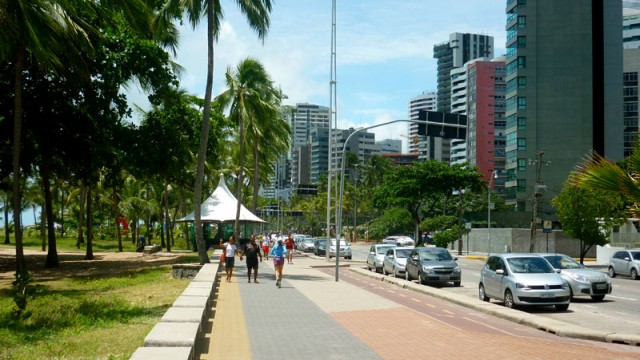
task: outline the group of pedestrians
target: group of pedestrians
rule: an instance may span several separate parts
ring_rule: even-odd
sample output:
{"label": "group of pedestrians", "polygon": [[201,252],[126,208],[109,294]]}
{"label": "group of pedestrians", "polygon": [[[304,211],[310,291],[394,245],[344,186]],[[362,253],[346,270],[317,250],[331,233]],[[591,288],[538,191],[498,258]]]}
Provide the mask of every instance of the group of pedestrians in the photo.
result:
{"label": "group of pedestrians", "polygon": [[276,275],[276,285],[279,289],[281,286],[285,257],[290,265],[293,263],[292,258],[294,243],[293,239],[290,234],[285,241],[281,240],[277,241],[269,251],[272,241],[268,236],[264,236],[260,245],[257,242],[255,233],[246,245],[239,249],[235,242],[235,238],[231,235],[228,240],[223,246],[224,262],[226,277],[226,282],[231,282],[235,265],[235,256],[239,255],[241,261],[246,257],[248,283],[251,283],[251,276],[253,272],[253,282],[258,283],[258,265],[263,259],[263,255],[267,260],[270,254],[273,258],[275,271]]}

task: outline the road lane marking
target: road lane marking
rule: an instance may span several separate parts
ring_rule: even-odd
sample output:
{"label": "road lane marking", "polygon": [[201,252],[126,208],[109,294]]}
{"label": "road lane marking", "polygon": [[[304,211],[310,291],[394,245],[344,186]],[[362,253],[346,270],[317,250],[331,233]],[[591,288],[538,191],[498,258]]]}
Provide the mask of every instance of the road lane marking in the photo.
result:
{"label": "road lane marking", "polygon": [[410,299],[416,302],[421,303],[421,300],[416,298],[412,298]]}
{"label": "road lane marking", "polygon": [[614,298],[623,300],[636,301],[637,301],[637,299],[631,298],[622,297],[610,295],[607,297]]}

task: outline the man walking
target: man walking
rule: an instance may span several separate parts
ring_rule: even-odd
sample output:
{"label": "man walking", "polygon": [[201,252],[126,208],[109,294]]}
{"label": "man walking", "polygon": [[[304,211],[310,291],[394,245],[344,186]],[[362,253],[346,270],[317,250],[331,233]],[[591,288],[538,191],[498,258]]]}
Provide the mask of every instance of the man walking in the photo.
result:
{"label": "man walking", "polygon": [[246,256],[246,261],[248,278],[248,282],[251,283],[251,275],[253,269],[254,277],[254,283],[258,283],[257,277],[258,275],[258,256],[262,262],[262,257],[261,250],[259,246],[256,241],[256,235],[254,234],[251,238],[249,243],[244,246],[243,251],[240,255],[240,260],[242,261],[243,256]]}

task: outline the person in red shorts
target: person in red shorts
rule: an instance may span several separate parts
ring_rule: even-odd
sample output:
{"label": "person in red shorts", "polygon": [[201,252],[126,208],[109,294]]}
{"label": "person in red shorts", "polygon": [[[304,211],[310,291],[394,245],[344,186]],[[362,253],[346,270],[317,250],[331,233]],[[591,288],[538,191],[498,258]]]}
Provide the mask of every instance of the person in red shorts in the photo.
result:
{"label": "person in red shorts", "polygon": [[262,244],[263,256],[267,259],[268,259],[270,244],[271,244],[271,240],[269,236],[265,234],[265,235],[262,236]]}
{"label": "person in red shorts", "polygon": [[287,256],[287,262],[288,264],[292,264],[293,251],[295,246],[295,244],[294,239],[293,239],[291,234],[289,234],[287,238],[284,242],[288,253]]}

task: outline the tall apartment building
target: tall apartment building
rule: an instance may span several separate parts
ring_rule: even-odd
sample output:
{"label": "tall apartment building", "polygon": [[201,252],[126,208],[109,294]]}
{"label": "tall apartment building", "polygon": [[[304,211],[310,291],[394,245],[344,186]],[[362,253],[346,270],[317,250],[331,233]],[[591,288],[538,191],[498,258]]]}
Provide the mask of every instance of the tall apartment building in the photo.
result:
{"label": "tall apartment building", "polygon": [[507,55],[506,66],[506,200],[518,210],[529,211],[535,202],[541,219],[550,209],[549,201],[560,192],[570,172],[593,150],[615,161],[623,157],[622,70],[622,8],[620,0],[506,0]]}
{"label": "tall apartment building", "polygon": [[640,71],[640,11],[636,9],[625,9],[623,11],[623,72],[623,105],[624,127],[624,156],[626,157],[630,155],[633,149],[633,145],[640,130],[640,125],[638,117],[639,89],[638,91],[638,75]]}
{"label": "tall apartment building", "polygon": [[[494,54],[494,41],[493,37],[485,35],[462,33],[451,33],[448,41],[434,46],[433,50],[434,54],[433,56],[437,61],[437,111],[443,112],[452,113],[454,105],[458,111],[461,111],[459,98],[452,99],[452,89],[459,95],[461,88],[456,86],[456,82],[452,82],[452,77],[459,80],[464,79],[455,69],[463,67],[468,61],[478,58],[493,58]],[[428,136],[427,143],[429,149],[434,148],[434,152],[428,154],[430,159],[439,159],[443,161],[449,162],[450,158],[450,140],[437,138]],[[441,143],[440,154],[436,153],[435,148],[431,142]]]}
{"label": "tall apartment building", "polygon": [[298,185],[308,183],[311,179],[311,172],[312,160],[310,159],[311,153],[311,134],[314,129],[321,128],[328,129],[330,124],[329,108],[323,106],[305,103],[298,103],[292,111],[292,116],[290,117],[292,133],[291,147],[289,154],[288,161],[290,165],[290,180],[292,188],[297,188]]}
{"label": "tall apartment building", "polygon": [[504,191],[505,146],[506,142],[505,131],[506,126],[505,113],[505,63],[503,57],[492,60],[474,60],[466,64],[467,70],[467,86],[468,92],[467,113],[467,160],[471,166],[476,166],[484,176],[484,180],[489,182],[494,171],[496,171],[497,176],[491,183],[495,193],[503,195]]}
{"label": "tall apartment building", "polygon": [[[433,153],[436,152],[436,148],[441,149],[442,145],[442,139],[428,143],[426,137],[418,135],[418,123],[409,123],[409,138],[408,149],[410,154],[418,154],[418,159],[422,160],[430,158],[433,158]],[[436,92],[425,92],[409,100],[408,109],[410,120],[418,120],[419,110],[433,111],[437,111],[437,96]]]}
{"label": "tall apartment building", "polygon": [[375,143],[378,149],[376,155],[389,154],[402,154],[402,140],[396,139],[385,139],[387,140],[376,141]]}

